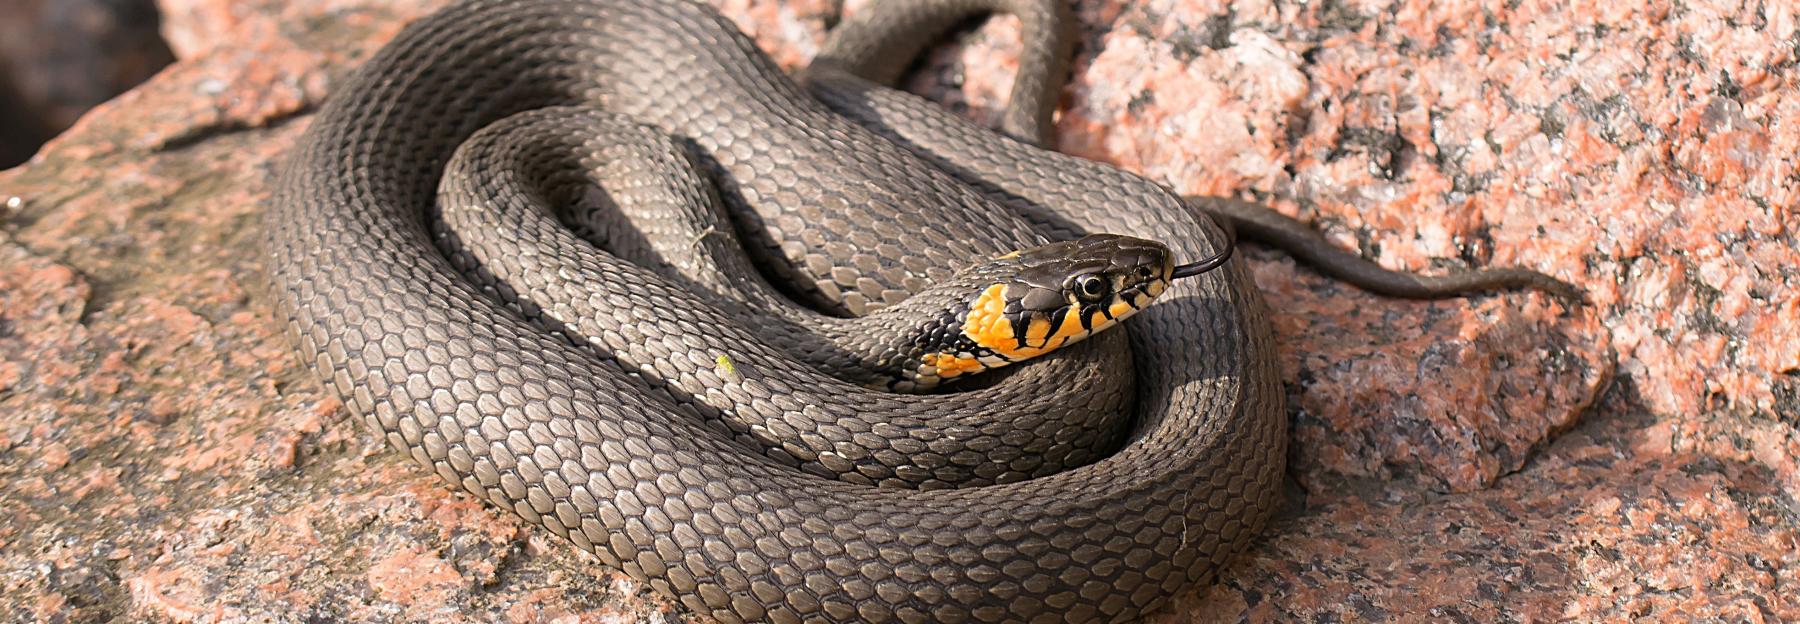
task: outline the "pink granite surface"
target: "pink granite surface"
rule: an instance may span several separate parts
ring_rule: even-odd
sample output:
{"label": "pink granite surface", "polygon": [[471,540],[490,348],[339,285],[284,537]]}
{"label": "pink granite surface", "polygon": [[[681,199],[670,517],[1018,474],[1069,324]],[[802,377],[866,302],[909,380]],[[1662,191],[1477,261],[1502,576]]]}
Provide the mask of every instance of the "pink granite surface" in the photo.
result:
{"label": "pink granite surface", "polygon": [[[1185,192],[1253,196],[1316,224],[1334,240],[1390,267],[1436,272],[1489,263],[1528,265],[1586,286],[1595,304],[1574,310],[1532,293],[1421,303],[1376,298],[1318,277],[1272,251],[1247,253],[1275,316],[1294,426],[1288,503],[1261,541],[1214,585],[1183,597],[1159,621],[1784,621],[1800,619],[1800,273],[1799,219],[1800,92],[1794,78],[1800,26],[1791,6],[1617,0],[1577,12],[1549,2],[1082,2],[1082,45],[1058,126],[1062,149],[1147,174]],[[146,85],[94,111],[26,166],[0,174],[0,620],[653,621],[687,616],[551,536],[455,493],[378,443],[303,371],[270,320],[255,231],[277,159],[336,80],[435,0],[163,0],[171,46],[183,60]],[[987,120],[1010,79],[1017,22],[998,20],[928,63],[910,87]],[[785,66],[801,64],[817,49],[832,2],[717,1]]]}

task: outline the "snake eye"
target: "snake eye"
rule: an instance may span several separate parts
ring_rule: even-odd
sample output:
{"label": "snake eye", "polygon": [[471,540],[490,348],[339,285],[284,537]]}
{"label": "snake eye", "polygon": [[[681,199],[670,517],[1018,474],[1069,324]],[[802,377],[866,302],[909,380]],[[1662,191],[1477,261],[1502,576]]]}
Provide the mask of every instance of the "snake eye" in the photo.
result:
{"label": "snake eye", "polygon": [[1134,272],[1136,277],[1139,281],[1146,282],[1152,278],[1152,270],[1147,266],[1139,265]]}
{"label": "snake eye", "polygon": [[1074,279],[1073,287],[1078,297],[1087,301],[1097,301],[1111,293],[1111,283],[1098,274],[1089,273],[1078,276]]}

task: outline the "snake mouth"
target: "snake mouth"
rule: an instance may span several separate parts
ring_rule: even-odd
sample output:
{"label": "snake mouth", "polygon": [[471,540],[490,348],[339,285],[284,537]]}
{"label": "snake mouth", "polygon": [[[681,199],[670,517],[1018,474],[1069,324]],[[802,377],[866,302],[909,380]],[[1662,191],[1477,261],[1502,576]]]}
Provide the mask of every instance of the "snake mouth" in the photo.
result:
{"label": "snake mouth", "polygon": [[1166,291],[1171,282],[1169,277],[1159,277],[1152,280],[1123,289],[1117,294],[1118,301],[1123,303],[1130,307],[1132,311],[1114,320],[1121,320],[1128,315],[1142,310]]}

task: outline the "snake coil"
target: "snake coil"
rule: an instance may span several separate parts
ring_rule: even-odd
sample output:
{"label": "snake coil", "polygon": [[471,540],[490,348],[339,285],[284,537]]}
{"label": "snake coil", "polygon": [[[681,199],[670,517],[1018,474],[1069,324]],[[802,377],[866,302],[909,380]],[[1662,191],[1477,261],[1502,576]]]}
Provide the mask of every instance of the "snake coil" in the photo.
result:
{"label": "snake coil", "polygon": [[[895,305],[974,259],[1093,232],[1166,241],[1179,259],[1217,256],[1215,228],[1164,187],[1135,175],[1035,146],[1045,116],[1028,112],[1007,125],[1015,139],[972,126],[925,102],[859,78],[877,73],[859,56],[985,10],[1025,11],[1028,29],[1060,28],[1066,13],[1053,2],[926,0],[850,22],[801,87],[709,6],[684,0],[465,0],[411,25],[332,95],[291,155],[267,220],[268,263],[278,302],[299,351],[316,374],[393,446],[451,483],[542,526],[695,610],[723,621],[1119,621],[1136,617],[1211,576],[1261,528],[1280,494],[1286,427],[1266,313],[1241,262],[1178,282],[1124,328],[1060,351],[977,390],[933,395],[847,395],[792,368],[768,330],[685,304],[680,281],[648,281],[545,242],[527,245],[528,259],[585,268],[565,276],[529,269],[519,284],[493,279],[487,264],[441,254],[432,224],[439,189],[456,149],[479,130],[518,112],[561,106],[590,106],[653,128],[687,151],[755,259],[793,294],[862,314]],[[1048,474],[993,419],[1058,440],[1070,411],[1124,411],[1110,454],[1071,461]],[[495,296],[533,289],[609,312],[581,319],[575,303],[510,304]],[[976,476],[977,487],[922,489],[876,487],[953,473]],[[1017,94],[1057,81],[1061,65],[1031,61]],[[1027,39],[1027,60],[1067,56],[1065,38]],[[660,173],[621,172],[612,194],[664,184]],[[608,163],[605,146],[565,141],[574,161]]]}

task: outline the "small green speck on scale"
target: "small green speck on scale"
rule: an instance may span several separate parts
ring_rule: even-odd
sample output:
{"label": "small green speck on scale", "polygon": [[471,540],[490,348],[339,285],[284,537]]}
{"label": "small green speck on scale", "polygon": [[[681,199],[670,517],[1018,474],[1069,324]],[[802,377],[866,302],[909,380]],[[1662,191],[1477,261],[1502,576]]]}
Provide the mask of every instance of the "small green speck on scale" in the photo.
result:
{"label": "small green speck on scale", "polygon": [[725,380],[734,382],[741,380],[741,376],[739,376],[734,363],[729,355],[720,354],[715,359],[715,373]]}

